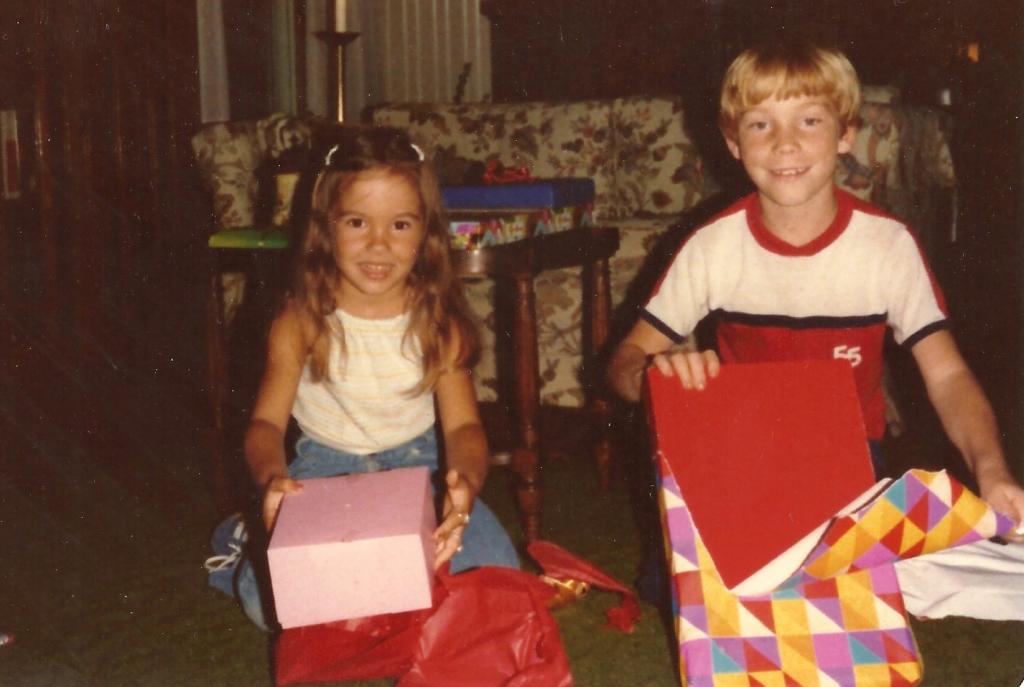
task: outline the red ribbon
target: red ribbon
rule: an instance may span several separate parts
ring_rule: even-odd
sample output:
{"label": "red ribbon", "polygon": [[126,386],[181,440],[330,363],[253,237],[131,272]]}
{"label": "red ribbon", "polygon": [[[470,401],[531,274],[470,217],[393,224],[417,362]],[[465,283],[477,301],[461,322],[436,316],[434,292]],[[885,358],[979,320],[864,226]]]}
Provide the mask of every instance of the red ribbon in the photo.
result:
{"label": "red ribbon", "polygon": [[510,168],[506,167],[500,162],[496,160],[492,160],[487,163],[483,176],[483,180],[485,184],[504,184],[511,183],[528,182],[534,180],[527,166],[523,165],[518,168]]}

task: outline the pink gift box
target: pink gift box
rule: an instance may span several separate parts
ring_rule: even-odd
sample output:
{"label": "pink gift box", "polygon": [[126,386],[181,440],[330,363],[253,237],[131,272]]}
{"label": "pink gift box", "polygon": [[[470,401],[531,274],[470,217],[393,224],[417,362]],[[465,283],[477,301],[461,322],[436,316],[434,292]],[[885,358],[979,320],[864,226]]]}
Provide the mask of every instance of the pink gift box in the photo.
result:
{"label": "pink gift box", "polygon": [[434,543],[432,537],[436,522],[427,467],[417,467],[302,481],[303,492],[285,495],[267,553],[278,620],[284,629],[340,620],[430,607],[434,560]]}

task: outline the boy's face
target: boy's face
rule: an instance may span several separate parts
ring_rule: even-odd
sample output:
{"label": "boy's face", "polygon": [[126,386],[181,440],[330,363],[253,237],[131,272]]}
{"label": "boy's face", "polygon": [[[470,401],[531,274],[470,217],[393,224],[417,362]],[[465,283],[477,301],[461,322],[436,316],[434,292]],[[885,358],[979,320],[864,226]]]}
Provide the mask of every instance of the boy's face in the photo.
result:
{"label": "boy's face", "polygon": [[799,96],[781,100],[772,97],[744,112],[739,120],[735,139],[727,137],[726,142],[733,156],[740,160],[760,194],[762,201],[783,208],[799,209],[805,206],[809,208],[817,201],[826,200],[830,202],[833,197],[833,178],[839,155],[850,151],[855,134],[853,126],[841,132],[839,121],[828,101],[821,97]]}

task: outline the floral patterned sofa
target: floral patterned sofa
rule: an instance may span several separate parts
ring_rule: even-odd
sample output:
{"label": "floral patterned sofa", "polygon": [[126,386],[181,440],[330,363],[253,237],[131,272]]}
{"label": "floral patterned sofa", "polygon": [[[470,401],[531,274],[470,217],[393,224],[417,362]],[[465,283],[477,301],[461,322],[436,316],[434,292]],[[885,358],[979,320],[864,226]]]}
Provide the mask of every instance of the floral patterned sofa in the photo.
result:
{"label": "floral patterned sofa", "polygon": [[[596,183],[595,222],[620,229],[621,247],[611,262],[613,305],[621,307],[635,279],[661,236],[717,190],[686,128],[686,118],[679,98],[634,96],[616,99],[552,103],[547,102],[447,104],[425,103],[390,104],[374,107],[367,116],[372,123],[403,127],[437,164],[442,177],[455,175],[467,162],[496,160],[508,166],[526,165],[535,177],[591,176]],[[951,155],[944,133],[949,125],[943,113],[931,108],[903,106],[894,88],[866,87],[861,112],[862,126],[851,154],[845,157],[836,174],[837,184],[907,219],[923,233],[926,247],[949,221],[941,212],[955,185]],[[213,200],[213,230],[250,227],[277,214],[259,206],[259,199],[273,196],[258,188],[265,168],[292,147],[305,144],[317,122],[276,114],[260,121],[210,124],[203,127],[191,140],[201,176]],[[579,375],[581,356],[579,269],[564,269],[541,274],[536,281],[542,402],[577,407],[584,401]],[[467,283],[470,303],[481,324],[484,352],[475,374],[481,399],[495,399],[493,282],[485,280]]]}
{"label": "floral patterned sofa", "polygon": [[[595,181],[594,224],[620,229],[620,249],[610,262],[613,307],[620,305],[655,240],[685,212],[709,195],[702,162],[687,132],[683,109],[677,98],[629,97],[617,99],[551,103],[546,102],[447,104],[414,103],[377,106],[370,115],[372,123],[405,128],[437,165],[442,179],[452,176],[452,167],[464,166],[465,160],[485,162],[495,160],[509,167],[527,166],[534,178],[589,177]],[[543,273],[535,280],[542,403],[579,407],[584,401],[581,381],[580,268],[568,268]],[[493,281],[481,280],[466,283],[470,304],[482,324],[483,356],[476,370],[479,396],[484,400],[495,399]]]}
{"label": "floral patterned sofa", "polygon": [[[647,257],[665,231],[683,221],[685,214],[717,191],[687,131],[685,114],[678,98],[636,96],[617,99],[553,103],[392,104],[375,107],[369,117],[373,123],[402,127],[435,159],[443,178],[446,166],[465,159],[487,162],[494,159],[511,168],[526,165],[535,177],[592,176],[596,185],[595,223],[619,227],[622,247],[611,261],[613,307],[621,307]],[[836,173],[837,184],[885,208],[931,234],[949,218],[938,219],[939,199],[954,187],[952,160],[944,132],[948,123],[937,109],[901,106],[898,91],[890,87],[864,87],[861,126],[853,149]],[[581,351],[579,270],[564,269],[541,274],[536,281],[542,403],[577,407],[584,400],[579,377]],[[469,300],[482,325],[486,352],[477,370],[478,390],[483,400],[494,398],[493,322],[493,282],[479,281],[468,285]]]}

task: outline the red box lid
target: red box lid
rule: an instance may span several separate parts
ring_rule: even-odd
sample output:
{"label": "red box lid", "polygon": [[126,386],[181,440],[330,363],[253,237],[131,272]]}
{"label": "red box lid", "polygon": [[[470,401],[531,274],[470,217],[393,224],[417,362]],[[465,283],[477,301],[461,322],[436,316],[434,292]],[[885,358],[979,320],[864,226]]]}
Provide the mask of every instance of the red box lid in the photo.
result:
{"label": "red box lid", "polygon": [[704,390],[684,390],[678,378],[665,376],[653,368],[648,372],[649,403],[657,449],[667,459],[699,534],[725,584],[731,588],[742,582],[844,508],[875,483],[861,410],[851,367],[847,361],[814,361],[723,365],[719,377],[710,380]]}

